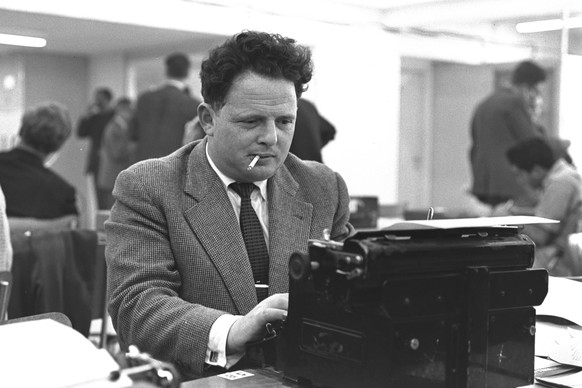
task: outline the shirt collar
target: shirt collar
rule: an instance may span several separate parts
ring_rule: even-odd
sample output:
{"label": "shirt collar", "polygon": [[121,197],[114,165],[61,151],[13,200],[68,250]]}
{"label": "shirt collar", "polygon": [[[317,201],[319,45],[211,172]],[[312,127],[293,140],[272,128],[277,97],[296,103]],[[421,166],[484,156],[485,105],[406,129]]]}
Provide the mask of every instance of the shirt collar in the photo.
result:
{"label": "shirt collar", "polygon": [[[207,158],[211,167],[217,174],[221,180],[226,190],[230,184],[236,182],[235,180],[227,176],[220,171],[216,166],[212,160],[208,152],[208,144],[206,144],[206,150],[205,148]],[[257,181],[252,183],[259,187],[260,193],[263,199],[266,200],[267,198],[267,180]]]}
{"label": "shirt collar", "polygon": [[167,84],[175,87],[182,91],[186,89],[187,85],[185,82],[175,79],[168,79],[167,82]]}

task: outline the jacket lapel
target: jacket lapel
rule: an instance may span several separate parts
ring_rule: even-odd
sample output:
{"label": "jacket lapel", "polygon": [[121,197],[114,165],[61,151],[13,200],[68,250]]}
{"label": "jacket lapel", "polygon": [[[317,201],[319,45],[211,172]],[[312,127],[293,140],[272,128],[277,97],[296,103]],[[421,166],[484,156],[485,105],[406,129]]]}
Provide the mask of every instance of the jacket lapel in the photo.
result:
{"label": "jacket lapel", "polygon": [[[194,149],[189,159],[185,192],[194,198],[195,204],[185,211],[185,216],[195,235],[220,273],[228,291],[240,314],[245,314],[257,304],[256,294],[253,283],[242,279],[253,279],[252,271],[238,222],[222,183],[210,166],[205,154],[206,140],[202,140]],[[296,198],[299,186],[284,164],[268,183],[269,234],[269,251],[270,257],[269,280],[270,285],[269,294],[288,292],[288,263],[291,254],[296,251],[307,252],[307,244],[310,234],[310,229],[313,206]]]}
{"label": "jacket lapel", "polygon": [[206,139],[193,150],[189,161],[185,192],[190,195],[196,200],[196,204],[185,211],[185,216],[196,237],[202,245],[220,273],[228,291],[240,314],[245,314],[258,303],[253,283],[243,279],[253,279],[252,271],[236,217],[222,183],[207,161],[205,150]]}
{"label": "jacket lapel", "polygon": [[291,254],[298,251],[307,252],[308,241],[310,234],[310,228],[313,208],[311,204],[299,200],[296,196],[299,186],[284,164],[269,181],[268,187],[269,231],[269,249],[270,257],[269,280],[270,285],[269,294],[288,292],[288,264]]}

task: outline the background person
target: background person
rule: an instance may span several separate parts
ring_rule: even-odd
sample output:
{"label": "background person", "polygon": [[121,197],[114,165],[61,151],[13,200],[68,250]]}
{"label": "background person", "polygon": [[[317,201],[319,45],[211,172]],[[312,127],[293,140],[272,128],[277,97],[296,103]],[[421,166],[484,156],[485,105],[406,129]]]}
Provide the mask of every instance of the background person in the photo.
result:
{"label": "background person", "polygon": [[[94,102],[87,108],[87,112],[80,118],[77,127],[77,134],[79,138],[89,138],[89,151],[85,170],[87,174],[91,174],[95,182],[99,174],[100,161],[99,163],[101,144],[104,130],[107,125],[114,115],[114,110],[111,105],[113,94],[110,88],[102,87],[95,90],[94,97]],[[101,191],[97,185],[97,197],[99,208],[105,208],[106,204],[107,192]]]}
{"label": "background person", "polygon": [[470,162],[472,170],[472,194],[480,201],[491,206],[495,206],[511,199],[517,203],[526,204],[531,204],[536,201],[531,195],[516,179],[505,156],[507,149],[520,140],[533,136],[541,135],[532,120],[532,110],[540,93],[540,86],[546,79],[545,70],[538,65],[530,61],[524,61],[517,65],[513,72],[511,85],[496,91],[478,105],[473,115],[471,123],[471,137]]}
{"label": "background person", "polygon": [[551,276],[571,276],[574,268],[565,254],[570,234],[577,232],[579,223],[582,218],[582,179],[579,173],[568,163],[561,158],[555,156],[547,141],[538,137],[533,137],[517,143],[507,151],[507,157],[515,173],[534,190],[539,190],[539,200],[536,206],[531,209],[515,206],[508,209],[508,214],[528,214],[560,221],[559,223],[539,224],[526,225],[523,232],[531,238],[536,245],[535,261],[533,267],[546,268]]}
{"label": "background person", "polygon": [[[329,229],[332,239],[343,239],[353,230],[349,224],[349,196],[344,179],[323,164],[302,161],[288,152],[293,134],[298,100],[312,76],[311,52],[291,39],[268,33],[244,31],[211,51],[200,72],[204,102],[199,107],[199,118],[207,136],[202,140],[192,142],[167,157],[138,163],[119,174],[114,191],[116,200],[106,225],[109,310],[122,347],[132,344],[160,359],[173,362],[187,379],[245,366],[245,343],[263,337],[266,322],[284,319],[288,304],[288,262],[292,252],[307,252],[309,238],[322,238],[323,229]],[[252,242],[245,226],[253,214],[254,220]],[[246,182],[256,186],[248,198],[242,186]],[[261,157],[252,169],[248,168],[257,155]]]}
{"label": "background person", "polygon": [[167,80],[165,84],[155,89],[144,92],[138,98],[135,113],[130,126],[131,139],[136,142],[136,157],[138,161],[167,155],[178,149],[183,143],[185,124],[196,116],[199,101],[191,96],[186,81],[189,75],[190,61],[184,53],[175,53],[166,57],[165,63]]}
{"label": "background person", "polygon": [[129,122],[133,116],[132,104],[129,98],[123,97],[118,100],[115,110],[115,115],[105,128],[101,149],[99,174],[97,178],[97,187],[106,194],[105,206],[108,210],[113,204],[113,199],[112,192],[117,175],[123,170],[130,166],[135,160],[135,143],[130,139],[129,132]]}
{"label": "background person", "polygon": [[322,162],[322,157],[321,150],[328,142],[334,139],[336,131],[335,127],[326,119],[320,115],[315,105],[309,101],[302,98],[298,100],[298,109],[294,135],[290,148],[290,152],[304,160],[310,160]]}
{"label": "background person", "polygon": [[19,133],[19,142],[16,147],[11,150],[0,153],[0,183],[6,199],[6,212],[9,217],[24,217],[44,219],[52,219],[70,215],[77,215],[76,196],[75,188],[64,179],[45,165],[46,161],[61,148],[70,135],[72,126],[70,117],[66,107],[56,102],[48,102],[34,107],[26,111],[23,116]]}

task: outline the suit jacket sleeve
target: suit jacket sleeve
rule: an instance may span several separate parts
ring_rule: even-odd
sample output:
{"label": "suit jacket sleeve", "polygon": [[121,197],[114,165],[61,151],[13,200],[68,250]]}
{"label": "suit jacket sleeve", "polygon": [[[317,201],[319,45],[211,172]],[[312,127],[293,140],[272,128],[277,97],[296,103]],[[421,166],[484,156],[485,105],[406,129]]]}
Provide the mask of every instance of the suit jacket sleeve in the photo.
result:
{"label": "suit jacket sleeve", "polygon": [[536,131],[531,119],[522,101],[514,100],[510,102],[511,106],[505,111],[508,123],[508,129],[515,141],[522,140],[536,134]]}
{"label": "suit jacket sleeve", "polygon": [[352,235],[356,232],[352,225],[349,222],[349,200],[350,200],[347,186],[343,178],[339,174],[335,173],[337,181],[338,202],[337,210],[334,216],[334,221],[331,233],[331,238],[337,241],[341,241]]}
{"label": "suit jacket sleeve", "polygon": [[190,371],[194,376],[202,374],[209,331],[214,321],[225,312],[185,301],[180,296],[182,282],[181,275],[171,247],[167,219],[162,206],[152,200],[154,189],[143,184],[140,177],[132,170],[125,170],[118,177],[114,191],[116,201],[106,226],[107,239],[106,254],[108,278],[109,311],[123,348],[135,343],[141,351],[153,353],[157,357],[175,363],[181,371]]}
{"label": "suit jacket sleeve", "polygon": [[92,116],[84,116],[79,120],[77,128],[77,135],[82,138],[90,136],[93,129],[92,118]]}

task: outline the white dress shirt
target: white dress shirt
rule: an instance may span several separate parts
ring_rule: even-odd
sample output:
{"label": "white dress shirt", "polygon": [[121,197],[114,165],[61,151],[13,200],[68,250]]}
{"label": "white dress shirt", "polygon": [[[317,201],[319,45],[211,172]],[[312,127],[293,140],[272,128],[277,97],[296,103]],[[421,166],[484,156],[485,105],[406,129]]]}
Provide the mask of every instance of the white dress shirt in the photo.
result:
{"label": "white dress shirt", "polygon": [[[210,330],[205,362],[207,364],[229,368],[238,362],[245,355],[243,353],[226,356],[226,342],[230,329],[235,322],[243,316],[238,315],[224,314],[215,321]],[[260,188],[251,194],[251,204],[258,216],[268,248],[269,235],[268,231],[267,180],[253,182]],[[206,148],[206,154],[212,168],[217,174],[223,183],[228,196],[236,215],[240,223],[240,214],[241,198],[229,185],[236,181],[221,173],[211,159]]]}

